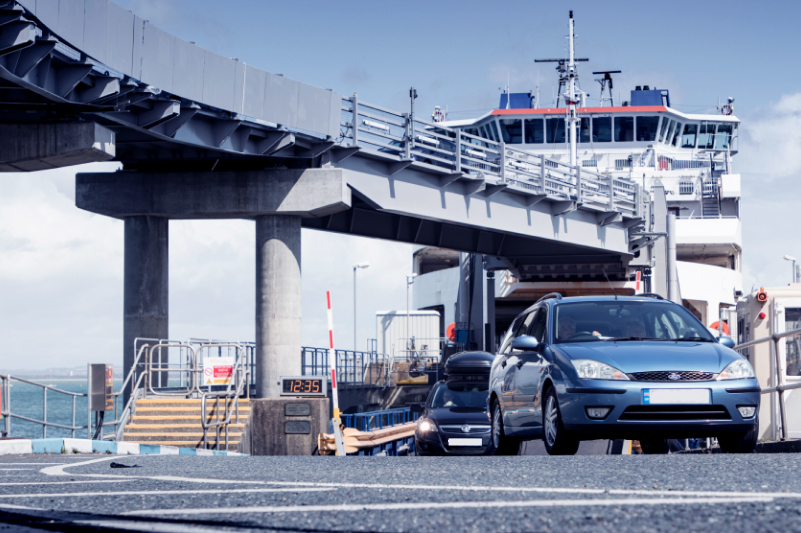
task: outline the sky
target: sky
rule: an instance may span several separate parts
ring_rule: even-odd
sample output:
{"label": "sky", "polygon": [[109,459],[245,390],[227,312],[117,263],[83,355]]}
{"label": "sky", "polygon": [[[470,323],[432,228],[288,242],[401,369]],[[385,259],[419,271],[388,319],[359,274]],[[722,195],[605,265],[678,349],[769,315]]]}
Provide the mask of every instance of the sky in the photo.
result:
{"label": "sky", "polygon": [[[429,114],[436,104],[448,109],[450,119],[475,117],[497,106],[501,88],[509,81],[512,92],[535,90],[538,82],[542,103],[548,103],[557,80],[552,66],[533,63],[534,59],[565,56],[568,9],[575,11],[577,56],[591,59],[580,65],[581,85],[597,102],[599,87],[590,73],[595,70],[623,70],[615,79],[615,98],[641,84],[670,90],[673,107],[688,112],[714,112],[719,99],[734,97],[735,114],[742,120],[740,152],[734,159],[734,170],[742,174],[744,290],[788,284],[791,266],[782,258],[786,253],[801,258],[801,237],[792,230],[801,197],[801,70],[793,67],[794,57],[801,48],[801,2],[706,2],[577,1],[571,2],[384,1],[158,0],[116,0],[119,4],[180,38],[270,72],[349,95],[357,92],[360,100],[406,112],[409,86],[418,89],[417,112]],[[78,366],[91,362],[122,363],[123,222],[77,210],[74,204],[74,173],[116,168],[113,163],[25,174],[0,174],[0,370]],[[255,327],[255,226],[249,221],[171,221],[170,226],[170,338],[196,337],[253,340]],[[336,344],[343,348],[353,348],[353,264],[367,262],[371,267],[358,271],[358,348],[375,335],[375,311],[406,308],[405,276],[412,271],[412,246],[402,244],[302,230],[303,345],[326,346],[325,290],[332,291]]]}

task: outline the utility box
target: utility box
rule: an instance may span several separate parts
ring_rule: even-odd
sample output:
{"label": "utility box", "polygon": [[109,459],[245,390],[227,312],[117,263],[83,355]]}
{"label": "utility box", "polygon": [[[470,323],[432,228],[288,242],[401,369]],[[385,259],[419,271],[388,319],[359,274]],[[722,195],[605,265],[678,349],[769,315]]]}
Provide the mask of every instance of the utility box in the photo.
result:
{"label": "utility box", "polygon": [[329,403],[328,398],[306,398],[287,397],[267,399],[250,399],[251,411],[239,447],[239,451],[253,455],[278,455],[307,456],[316,455],[317,441],[319,434],[328,431]]}
{"label": "utility box", "polygon": [[113,366],[108,364],[88,364],[88,385],[89,411],[100,412],[113,411]]}
{"label": "utility box", "polygon": [[437,311],[410,311],[407,316],[406,311],[378,311],[376,316],[377,353],[393,356],[397,359],[408,359],[412,352],[412,338],[414,351],[425,356],[440,355],[440,323],[442,318]]}

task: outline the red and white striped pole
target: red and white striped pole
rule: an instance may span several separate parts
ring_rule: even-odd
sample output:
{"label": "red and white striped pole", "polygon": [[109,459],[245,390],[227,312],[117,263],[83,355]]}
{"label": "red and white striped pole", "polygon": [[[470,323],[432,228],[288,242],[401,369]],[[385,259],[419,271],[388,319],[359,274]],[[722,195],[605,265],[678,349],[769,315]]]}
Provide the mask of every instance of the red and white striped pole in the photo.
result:
{"label": "red and white striped pole", "polygon": [[346,455],[343,437],[340,428],[341,424],[340,419],[340,412],[338,402],[338,398],[336,368],[336,357],[334,345],[333,330],[333,320],[331,302],[330,291],[326,291],[327,305],[328,323],[329,345],[329,357],[328,359],[331,370],[332,396],[333,406],[333,427],[335,438],[337,456],[342,456]]}
{"label": "red and white striped pole", "polygon": [[636,279],[635,294],[639,294],[640,292],[641,275],[641,271],[637,269],[636,274]]}

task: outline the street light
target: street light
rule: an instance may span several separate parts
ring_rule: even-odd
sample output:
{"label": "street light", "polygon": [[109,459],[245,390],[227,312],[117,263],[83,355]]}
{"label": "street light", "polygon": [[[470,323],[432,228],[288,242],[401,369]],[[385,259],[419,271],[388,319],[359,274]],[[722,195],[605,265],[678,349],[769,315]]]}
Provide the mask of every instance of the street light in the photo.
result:
{"label": "street light", "polygon": [[784,259],[792,262],[792,270],[791,283],[795,283],[796,281],[796,258],[793,257],[785,254]]}
{"label": "street light", "polygon": [[354,309],[354,351],[358,350],[357,349],[357,301],[356,278],[356,273],[358,269],[365,269],[369,267],[369,263],[360,263],[353,265],[353,287]]}
{"label": "street light", "polygon": [[[414,273],[406,276],[407,290],[407,306],[406,329],[406,339],[407,345],[406,349],[409,350],[409,343],[410,337],[409,333],[410,315],[409,294],[409,290],[410,286],[414,283],[414,278],[418,276],[418,274]],[[407,351],[407,360],[409,355]]]}

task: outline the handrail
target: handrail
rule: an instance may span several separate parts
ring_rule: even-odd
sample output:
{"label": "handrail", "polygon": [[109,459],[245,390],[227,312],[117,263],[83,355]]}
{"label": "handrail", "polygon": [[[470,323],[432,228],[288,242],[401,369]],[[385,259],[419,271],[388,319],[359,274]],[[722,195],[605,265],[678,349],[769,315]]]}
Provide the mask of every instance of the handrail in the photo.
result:
{"label": "handrail", "polygon": [[[766,394],[777,393],[778,395],[781,426],[781,441],[787,440],[787,432],[786,409],[784,398],[784,391],[798,388],[801,388],[801,382],[789,384],[784,384],[784,374],[782,370],[779,352],[779,340],[801,334],[801,328],[785,332],[772,334],[770,336],[746,342],[732,348],[737,351],[767,342],[773,342],[773,347],[774,357],[771,365],[776,379],[776,383],[773,387],[761,389],[760,394]],[[774,437],[776,437],[776,429],[774,424]]]}
{"label": "handrail", "polygon": [[[42,427],[43,438],[47,438],[47,427],[53,427],[70,430],[74,439],[76,430],[87,429],[91,435],[91,419],[89,419],[88,424],[79,426],[75,425],[76,407],[76,397],[88,398],[88,393],[78,393],[63,390],[53,386],[43,384],[8,374],[0,374],[0,402],[1,406],[0,413],[3,417],[4,423],[0,436],[10,437],[11,427],[11,419],[14,418],[41,425]],[[43,421],[11,412],[11,393],[10,389],[12,380],[35,386],[40,387],[43,393]],[[72,422],[70,426],[47,421],[47,390],[72,397]]]}
{"label": "handrail", "polygon": [[[483,180],[488,183],[487,176],[500,176],[498,184],[505,183],[514,186],[508,191],[518,194],[540,193],[551,199],[559,201],[572,200],[585,209],[619,213],[636,218],[642,216],[637,200],[641,196],[639,185],[626,178],[614,177],[564,162],[525,152],[501,142],[471,134],[459,128],[452,128],[362,102],[355,97],[342,99],[340,123],[345,129],[338,140],[340,146],[358,146],[364,151],[392,159],[398,157],[400,161],[410,161],[419,168],[456,174],[466,178]],[[430,137],[436,143],[427,143],[420,139],[424,136]],[[386,144],[388,139],[394,141],[396,146]]]}
{"label": "handrail", "polygon": [[[199,357],[203,349],[214,347],[236,347],[236,359],[231,378],[228,383],[225,391],[216,392],[206,391],[201,391],[201,424],[203,428],[203,444],[204,448],[208,446],[207,437],[208,429],[216,428],[216,446],[219,450],[220,426],[225,428],[225,449],[228,450],[228,439],[229,433],[228,428],[233,412],[236,411],[238,421],[238,399],[247,384],[249,396],[249,376],[250,370],[245,363],[246,358],[244,347],[238,343],[226,343],[224,344],[205,344],[200,346],[196,353],[196,363],[199,363]],[[216,422],[208,423],[206,413],[206,400],[209,396],[218,398],[215,412],[217,418]],[[220,421],[220,412],[219,401],[223,397],[226,412],[224,420]],[[235,391],[231,392],[231,383],[236,382]],[[229,407],[227,399],[233,395],[233,401]]]}

